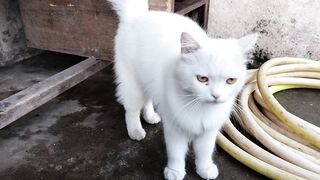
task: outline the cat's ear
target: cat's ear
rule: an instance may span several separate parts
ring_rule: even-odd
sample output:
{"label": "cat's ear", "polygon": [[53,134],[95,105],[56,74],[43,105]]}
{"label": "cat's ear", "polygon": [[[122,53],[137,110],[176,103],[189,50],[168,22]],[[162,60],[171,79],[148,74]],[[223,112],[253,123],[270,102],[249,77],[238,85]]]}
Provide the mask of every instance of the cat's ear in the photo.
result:
{"label": "cat's ear", "polygon": [[185,32],[184,31],[181,35],[181,54],[183,55],[193,53],[199,49],[200,49],[200,46],[198,42],[189,34]]}
{"label": "cat's ear", "polygon": [[238,42],[243,53],[247,53],[249,51],[253,49],[257,41],[258,37],[258,33],[254,33],[243,37],[238,40]]}

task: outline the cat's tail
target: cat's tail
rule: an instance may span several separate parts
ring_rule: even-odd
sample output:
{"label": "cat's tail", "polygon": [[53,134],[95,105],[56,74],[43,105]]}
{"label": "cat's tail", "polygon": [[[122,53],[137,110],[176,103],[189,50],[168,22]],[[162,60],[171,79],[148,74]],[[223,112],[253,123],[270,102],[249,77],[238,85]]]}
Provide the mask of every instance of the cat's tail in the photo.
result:
{"label": "cat's tail", "polygon": [[110,2],[111,2],[112,5],[114,10],[116,10],[117,14],[119,15],[120,19],[125,19],[127,18],[139,16],[143,14],[144,13],[149,11],[149,5],[148,0],[106,0]]}

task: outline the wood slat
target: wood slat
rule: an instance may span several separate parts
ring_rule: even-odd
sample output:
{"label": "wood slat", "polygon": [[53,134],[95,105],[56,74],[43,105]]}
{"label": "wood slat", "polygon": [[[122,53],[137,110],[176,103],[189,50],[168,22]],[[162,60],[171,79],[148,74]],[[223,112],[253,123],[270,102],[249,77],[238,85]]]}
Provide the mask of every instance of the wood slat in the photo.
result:
{"label": "wood slat", "polygon": [[151,10],[157,10],[162,11],[173,12],[174,10],[174,2],[176,1],[172,0],[149,0],[149,5]]}
{"label": "wood slat", "polygon": [[175,9],[175,13],[183,15],[185,15],[190,12],[204,5],[206,5],[207,1],[208,0],[188,0],[186,1],[176,2]]}
{"label": "wood slat", "polygon": [[34,85],[11,96],[1,101],[0,102],[0,129],[8,125],[33,110],[54,98],[60,94],[76,85],[109,65],[112,62],[96,60],[93,56],[87,59],[49,78]]}
{"label": "wood slat", "polygon": [[20,0],[20,7],[28,46],[34,48],[83,56],[88,57],[93,56],[97,58],[97,59],[108,60],[112,59],[113,55],[114,38],[118,24],[118,19],[116,14],[107,0],[66,0]]}

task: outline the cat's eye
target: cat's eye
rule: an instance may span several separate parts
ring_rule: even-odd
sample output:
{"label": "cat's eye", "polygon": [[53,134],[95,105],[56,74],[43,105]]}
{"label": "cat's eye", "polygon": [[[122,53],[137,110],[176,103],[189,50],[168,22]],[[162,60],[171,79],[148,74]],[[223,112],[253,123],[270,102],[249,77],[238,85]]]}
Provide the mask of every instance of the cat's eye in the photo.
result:
{"label": "cat's eye", "polygon": [[231,85],[236,83],[237,79],[238,78],[228,78],[226,81],[227,84]]}
{"label": "cat's eye", "polygon": [[208,77],[204,76],[197,75],[197,80],[202,83],[208,83],[209,80]]}

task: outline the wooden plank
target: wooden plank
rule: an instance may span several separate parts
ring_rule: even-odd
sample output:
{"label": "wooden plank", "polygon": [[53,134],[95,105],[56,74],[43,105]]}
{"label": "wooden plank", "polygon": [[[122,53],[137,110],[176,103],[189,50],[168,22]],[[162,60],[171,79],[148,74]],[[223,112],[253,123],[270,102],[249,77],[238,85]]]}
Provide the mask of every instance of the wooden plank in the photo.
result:
{"label": "wooden plank", "polygon": [[20,7],[28,46],[35,48],[78,55],[88,57],[93,56],[98,59],[109,60],[113,59],[113,43],[118,23],[118,19],[116,14],[109,3],[105,0],[40,0],[20,0]]}
{"label": "wooden plank", "polygon": [[0,102],[0,129],[8,125],[33,110],[54,98],[60,94],[81,82],[107,66],[112,62],[102,61],[97,60],[93,57],[91,57],[49,78],[34,85],[11,96],[1,101]]}
{"label": "wooden plank", "polygon": [[174,0],[149,0],[149,5],[151,10],[157,10],[162,11],[173,12],[174,10]]}
{"label": "wooden plank", "polygon": [[175,13],[183,15],[185,15],[190,12],[206,4],[207,1],[205,0],[188,0],[186,1],[176,2],[175,7]]}
{"label": "wooden plank", "polygon": [[207,29],[208,25],[209,11],[210,0],[205,0],[205,2],[206,4],[204,8],[205,8],[204,11],[204,29]]}

